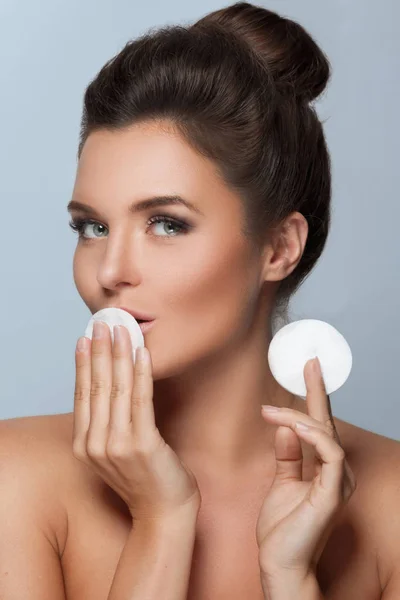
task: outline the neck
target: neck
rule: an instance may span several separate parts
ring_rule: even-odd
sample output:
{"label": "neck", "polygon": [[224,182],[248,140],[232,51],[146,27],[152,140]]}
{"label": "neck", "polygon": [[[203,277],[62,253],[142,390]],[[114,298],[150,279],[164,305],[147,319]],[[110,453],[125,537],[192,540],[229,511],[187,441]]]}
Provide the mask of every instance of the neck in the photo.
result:
{"label": "neck", "polygon": [[261,404],[270,404],[292,408],[306,412],[305,402],[282,388],[273,377],[269,367],[267,356],[270,339],[262,336],[266,333],[261,331],[250,339],[218,354],[189,369],[183,368],[183,373],[167,379],[160,379],[154,382],[154,403],[156,424],[163,438],[184,462],[219,477],[224,473],[237,473],[262,468],[274,462],[274,437],[276,426],[265,421],[261,414]]}

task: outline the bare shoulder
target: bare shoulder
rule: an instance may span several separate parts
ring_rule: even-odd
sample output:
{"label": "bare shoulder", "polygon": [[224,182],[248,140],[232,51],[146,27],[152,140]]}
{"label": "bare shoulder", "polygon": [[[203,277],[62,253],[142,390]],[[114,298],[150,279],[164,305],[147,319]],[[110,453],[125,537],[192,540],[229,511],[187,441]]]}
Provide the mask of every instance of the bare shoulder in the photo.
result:
{"label": "bare shoulder", "polygon": [[64,549],[67,533],[67,516],[64,493],[66,482],[66,478],[71,469],[71,461],[72,453],[68,449],[68,437],[71,430],[69,423],[70,419],[67,414],[20,417],[0,420],[0,465],[2,469],[9,465],[15,475],[20,481],[21,493],[29,494],[30,498],[47,537],[60,557]]}
{"label": "bare shoulder", "polygon": [[400,442],[393,439],[359,427],[339,419],[334,419],[342,445],[346,452],[346,458],[357,479],[357,488],[350,502],[354,504],[362,516],[370,531],[377,557],[377,569],[382,588],[383,589],[397,577],[400,591],[400,547],[399,543],[400,533]]}
{"label": "bare shoulder", "polygon": [[361,461],[365,467],[381,464],[382,457],[388,459],[393,452],[393,458],[395,462],[398,458],[400,451],[400,441],[395,440],[380,434],[364,429],[353,424],[335,417],[334,420],[343,446],[351,453],[355,453],[353,457]]}
{"label": "bare shoulder", "polygon": [[388,480],[385,482],[390,486],[399,482],[400,456],[400,441],[395,440],[380,434],[362,428],[350,423],[334,417],[335,424],[342,444],[345,450],[348,463],[352,462],[362,481],[366,478],[377,477],[382,481],[382,477]]}

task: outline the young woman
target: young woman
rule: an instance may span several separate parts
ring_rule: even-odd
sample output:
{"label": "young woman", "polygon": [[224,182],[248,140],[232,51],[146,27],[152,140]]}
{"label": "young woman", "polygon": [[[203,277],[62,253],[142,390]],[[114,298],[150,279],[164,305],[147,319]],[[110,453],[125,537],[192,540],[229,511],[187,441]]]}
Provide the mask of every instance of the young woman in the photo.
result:
{"label": "young woman", "polygon": [[[311,103],[323,92],[331,73],[328,59],[302,26],[261,7],[241,2],[209,14],[193,25],[165,27],[132,41],[104,67],[86,89],[77,174],[70,205],[71,225],[79,234],[73,266],[76,288],[92,314],[105,307],[122,307],[153,321],[145,334],[145,360],[132,364],[130,340],[123,328],[112,346],[108,328],[100,330],[77,351],[74,408],[73,413],[14,419],[1,422],[1,473],[0,597],[4,600],[143,600],[270,599],[394,600],[400,597],[399,443],[333,417],[320,372],[308,361],[304,372],[308,393],[305,401],[280,387],[270,372],[266,354],[280,317],[285,322],[289,300],[315,265],[324,248],[330,225],[331,180],[330,161],[322,126]],[[273,414],[260,411],[265,403],[280,408]],[[298,420],[310,426],[309,432],[296,429]]]}

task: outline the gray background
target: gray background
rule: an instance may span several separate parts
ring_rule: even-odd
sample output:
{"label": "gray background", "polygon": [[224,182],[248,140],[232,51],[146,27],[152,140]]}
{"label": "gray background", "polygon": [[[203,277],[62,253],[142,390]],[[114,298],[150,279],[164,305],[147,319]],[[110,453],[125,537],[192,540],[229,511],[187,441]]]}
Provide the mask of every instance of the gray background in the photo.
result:
{"label": "gray background", "polygon": [[[214,0],[190,3],[177,0],[150,2],[87,0],[0,0],[1,108],[1,204],[3,221],[1,235],[1,381],[0,418],[72,412],[75,377],[74,353],[76,340],[83,333],[91,314],[77,293],[72,276],[72,262],[76,239],[69,227],[66,207],[71,195],[75,176],[79,126],[84,88],[107,60],[119,51],[127,41],[157,25],[192,22],[208,12],[229,4]],[[344,335],[353,351],[353,369],[345,385],[331,396],[334,415],[363,428],[400,440],[399,390],[395,380],[400,358],[398,301],[399,285],[399,169],[397,162],[400,39],[398,35],[400,4],[394,0],[377,3],[364,0],[286,0],[257,3],[294,19],[306,27],[330,58],[333,68],[332,81],[316,109],[323,120],[333,163],[333,211],[332,228],[325,251],[314,270],[292,301],[291,320],[310,318],[326,320]]]}

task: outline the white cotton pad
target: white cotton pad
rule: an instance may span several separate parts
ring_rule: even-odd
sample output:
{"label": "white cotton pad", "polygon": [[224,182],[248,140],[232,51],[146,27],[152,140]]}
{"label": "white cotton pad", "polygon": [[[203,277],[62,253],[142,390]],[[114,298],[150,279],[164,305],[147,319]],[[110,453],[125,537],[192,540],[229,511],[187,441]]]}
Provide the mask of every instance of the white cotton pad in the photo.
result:
{"label": "white cotton pad", "polygon": [[331,394],[342,386],[348,378],[352,368],[352,355],[350,347],[344,337],[331,325],[321,320],[306,319],[293,322],[285,326],[276,333],[271,341],[268,353],[268,360],[271,371],[277,382],[284,388],[293,394],[305,398],[307,393],[303,370],[307,361],[317,356],[320,362],[327,395]]}
{"label": "white cotton pad", "polygon": [[89,321],[85,331],[84,336],[92,340],[94,321],[101,321],[106,323],[109,327],[111,334],[112,343],[114,343],[113,325],[122,325],[126,327],[129,332],[132,344],[132,356],[134,364],[136,347],[144,347],[144,340],[142,332],[138,323],[132,315],[126,311],[118,308],[105,308],[93,314]]}

